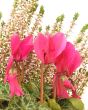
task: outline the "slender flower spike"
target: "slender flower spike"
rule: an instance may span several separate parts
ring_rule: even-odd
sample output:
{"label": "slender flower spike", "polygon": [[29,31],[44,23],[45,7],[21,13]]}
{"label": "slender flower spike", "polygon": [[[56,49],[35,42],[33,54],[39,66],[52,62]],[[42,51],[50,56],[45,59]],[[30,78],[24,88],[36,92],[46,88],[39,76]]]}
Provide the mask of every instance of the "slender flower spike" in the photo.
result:
{"label": "slender flower spike", "polygon": [[27,37],[22,40],[20,40],[20,37],[18,33],[16,33],[12,35],[11,40],[11,55],[8,61],[7,67],[6,70],[6,76],[9,72],[9,71],[11,68],[13,64],[14,60],[17,61],[21,61],[25,59],[26,59],[26,58],[28,55],[33,49],[33,39],[32,35],[27,36]]}
{"label": "slender flower spike", "polygon": [[21,96],[23,95],[23,92],[17,80],[16,73],[12,74],[8,74],[8,76],[7,80],[9,84],[10,90],[10,96],[13,97],[14,95]]}
{"label": "slender flower spike", "polygon": [[59,33],[57,33],[54,35],[48,34],[44,35],[41,33],[39,33],[37,37],[35,39],[34,44],[34,48],[35,52],[40,60],[41,60],[43,64],[46,64],[53,63],[56,57],[61,54],[61,53],[64,49],[66,45],[66,39],[63,33],[57,32]]}
{"label": "slender flower spike", "polygon": [[55,63],[57,70],[60,74],[68,76],[72,75],[72,74],[80,65],[82,60],[80,55],[78,51],[74,49],[76,48],[73,46],[74,45],[69,42],[67,42],[66,47],[62,53],[57,57]]}

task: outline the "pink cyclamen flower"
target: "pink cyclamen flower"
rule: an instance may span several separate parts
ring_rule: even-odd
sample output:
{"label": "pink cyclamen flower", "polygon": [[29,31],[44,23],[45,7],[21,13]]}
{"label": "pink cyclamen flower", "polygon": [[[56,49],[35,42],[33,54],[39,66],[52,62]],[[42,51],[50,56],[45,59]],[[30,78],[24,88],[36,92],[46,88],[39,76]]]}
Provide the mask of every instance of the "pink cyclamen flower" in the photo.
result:
{"label": "pink cyclamen flower", "polygon": [[[55,73],[53,79],[53,91],[56,91],[56,96],[61,99],[73,97],[78,98],[80,97],[76,94],[76,89],[69,80],[65,79],[63,81],[61,75],[59,73]],[[72,92],[72,93],[71,97],[68,92],[69,88]]]}
{"label": "pink cyclamen flower", "polygon": [[52,63],[53,63],[56,57],[61,54],[61,53],[64,49],[66,45],[66,39],[63,33],[57,32],[59,33],[57,33],[54,35],[53,36],[49,34],[44,35],[41,33],[39,33],[37,37],[35,39],[34,44],[34,48],[35,52],[40,60],[43,61],[41,62],[45,64]]}
{"label": "pink cyclamen flower", "polygon": [[20,40],[20,37],[18,33],[16,33],[12,35],[11,38],[11,55],[8,61],[7,67],[6,70],[5,83],[6,81],[6,79],[8,75],[9,71],[11,68],[13,64],[14,60],[17,61],[21,61],[27,58],[28,54],[33,50],[33,39],[32,35],[30,35],[26,37],[22,40]]}
{"label": "pink cyclamen flower", "polygon": [[16,33],[12,35],[11,40],[11,53],[13,57],[14,60],[19,61],[24,60],[33,49],[33,39],[32,35],[30,35],[26,37],[22,40],[20,40],[20,37],[18,33]]}
{"label": "pink cyclamen flower", "polygon": [[10,90],[10,96],[13,97],[14,95],[21,96],[23,95],[23,92],[17,80],[16,73],[12,74],[8,74],[8,76],[7,80],[9,84]]}
{"label": "pink cyclamen flower", "polygon": [[72,74],[80,65],[82,61],[81,57],[78,51],[74,49],[76,48],[73,46],[74,45],[69,42],[67,42],[66,47],[62,53],[57,57],[55,63],[57,70],[60,74],[69,76],[72,75]]}

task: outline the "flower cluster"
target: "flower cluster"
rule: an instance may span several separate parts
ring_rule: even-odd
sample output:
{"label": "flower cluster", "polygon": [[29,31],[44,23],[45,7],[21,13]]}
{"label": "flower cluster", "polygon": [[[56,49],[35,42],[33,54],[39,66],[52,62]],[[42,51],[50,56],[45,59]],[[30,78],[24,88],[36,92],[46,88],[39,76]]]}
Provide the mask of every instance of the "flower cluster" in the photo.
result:
{"label": "flower cluster", "polygon": [[[10,89],[10,95],[13,96],[16,94],[18,96],[24,95],[20,85],[19,80],[17,77],[19,71],[11,71],[9,70],[13,69],[15,63],[16,67],[16,69],[20,69],[17,67],[20,65],[16,65],[19,62],[21,62],[26,59],[30,52],[34,51],[37,56],[40,60],[42,65],[54,64],[56,67],[56,72],[53,77],[52,81],[53,93],[54,98],[61,98],[59,99],[73,97],[79,98],[79,97],[76,93],[76,89],[69,78],[73,73],[80,65],[82,60],[81,61],[81,57],[79,53],[75,48],[72,43],[68,42],[64,34],[60,32],[57,33],[53,35],[48,33],[45,34],[39,33],[33,40],[33,36],[31,35],[26,36],[23,40],[20,40],[20,37],[18,33],[13,34],[11,37],[11,54],[7,65],[5,77],[4,81],[9,83]],[[43,73],[41,73],[42,77],[40,77],[41,85],[39,86],[43,86],[43,76],[44,78]],[[39,96],[42,97],[43,97],[44,93],[43,94],[43,87],[42,88],[40,87],[41,90],[40,91],[42,95]],[[69,95],[69,90],[71,90],[71,95]],[[43,98],[40,98],[40,100],[43,100]],[[40,71],[43,72],[42,70]]]}

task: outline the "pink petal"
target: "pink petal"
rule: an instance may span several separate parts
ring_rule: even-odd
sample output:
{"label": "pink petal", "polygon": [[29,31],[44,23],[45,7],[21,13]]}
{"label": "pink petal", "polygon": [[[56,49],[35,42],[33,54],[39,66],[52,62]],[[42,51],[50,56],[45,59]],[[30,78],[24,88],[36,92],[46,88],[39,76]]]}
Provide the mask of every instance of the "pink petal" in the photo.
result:
{"label": "pink petal", "polygon": [[58,56],[56,60],[56,65],[59,72],[59,67],[60,69],[60,71],[67,71],[69,66],[72,62],[75,54],[75,49],[73,45],[69,42],[67,42],[66,47],[62,53]]}
{"label": "pink petal", "polygon": [[10,88],[10,96],[12,97],[16,94],[18,96],[22,96],[23,94],[23,92],[17,80],[16,73],[10,75],[9,73],[8,81]]}
{"label": "pink petal", "polygon": [[16,33],[12,35],[11,38],[11,48],[12,54],[14,57],[17,52],[19,48],[20,44],[20,37],[18,33]]}
{"label": "pink petal", "polygon": [[54,62],[56,57],[60,54],[61,54],[61,53],[64,49],[66,45],[66,39],[64,35],[65,34],[58,32],[60,33],[58,33],[53,36],[49,34],[47,36],[49,37],[47,37],[49,41],[49,49],[47,53],[47,57],[48,63],[53,63]]}
{"label": "pink petal", "polygon": [[61,80],[61,76],[57,75],[59,74],[57,72],[54,76],[53,81],[53,89],[56,89],[56,93],[57,97],[61,99],[65,98],[69,98],[69,96],[66,89],[65,88],[63,84],[63,81]]}
{"label": "pink petal", "polygon": [[65,98],[69,98],[69,96],[66,89],[65,88],[61,79],[62,78],[58,78],[58,82],[57,85],[58,83],[57,88],[57,96],[62,99]]}
{"label": "pink petal", "polygon": [[21,43],[20,48],[19,52],[20,50],[19,54],[20,52],[21,58],[22,60],[26,58],[28,55],[33,49],[33,39],[32,35],[27,36]]}
{"label": "pink petal", "polygon": [[[80,61],[81,57],[78,56],[80,55],[76,55],[76,51],[74,46],[72,46],[74,45],[69,42],[67,42],[66,48],[64,50],[56,59],[55,64],[57,68],[58,72],[60,72],[68,76],[71,76],[73,72],[76,68],[77,67],[79,66],[80,65]],[[78,60],[76,63],[76,58]],[[77,66],[75,65],[79,65]]]}
{"label": "pink petal", "polygon": [[40,33],[36,39],[35,38],[34,47],[35,51],[39,59],[43,61],[42,62],[46,64],[49,63],[53,63],[56,57],[60,54],[61,54],[61,53],[64,49],[66,45],[66,39],[64,35],[65,34],[59,33],[58,33],[53,36],[49,34],[44,35]]}
{"label": "pink petal", "polygon": [[[64,50],[66,46],[66,42],[67,42],[64,34],[59,32],[55,34],[52,38],[55,49],[53,53],[52,51],[53,57],[56,57],[61,54],[63,50]],[[53,49],[51,48],[52,46],[52,42],[51,44],[50,47],[51,45],[50,49]]]}
{"label": "pink petal", "polygon": [[74,91],[72,91],[72,97],[75,98],[81,98],[79,97],[81,96],[77,95],[76,90]]}
{"label": "pink petal", "polygon": [[10,82],[9,84],[10,90],[10,95],[12,98],[15,94],[15,92],[14,83]]}
{"label": "pink petal", "polygon": [[82,61],[81,57],[78,51],[76,49],[75,54],[75,56],[69,70],[70,73],[74,72],[80,65]]}
{"label": "pink petal", "polygon": [[5,84],[8,78],[9,72],[13,64],[13,56],[10,56],[9,60],[8,61],[7,67],[6,68],[6,72],[4,80],[4,82]]}
{"label": "pink petal", "polygon": [[18,86],[15,91],[17,92],[15,94],[18,96],[22,96],[23,94],[23,92],[20,86],[18,84]]}
{"label": "pink petal", "polygon": [[35,52],[40,60],[44,63],[45,63],[44,60],[44,54],[46,54],[48,50],[49,46],[48,45],[48,41],[47,36],[46,38],[43,34],[39,33],[37,37],[35,39],[34,44],[34,48]]}
{"label": "pink petal", "polygon": [[65,88],[69,89],[73,89],[71,90],[75,91],[75,88],[74,87],[69,80],[64,80],[64,83],[63,81]]}
{"label": "pink petal", "polygon": [[15,77],[9,74],[8,75],[8,80],[7,80],[9,85],[10,91],[10,95],[11,97],[15,95],[15,90],[13,80],[14,82],[13,77]]}
{"label": "pink petal", "polygon": [[8,75],[10,68],[11,70],[11,68],[13,64],[13,56],[10,56],[10,57],[7,64],[6,72]]}

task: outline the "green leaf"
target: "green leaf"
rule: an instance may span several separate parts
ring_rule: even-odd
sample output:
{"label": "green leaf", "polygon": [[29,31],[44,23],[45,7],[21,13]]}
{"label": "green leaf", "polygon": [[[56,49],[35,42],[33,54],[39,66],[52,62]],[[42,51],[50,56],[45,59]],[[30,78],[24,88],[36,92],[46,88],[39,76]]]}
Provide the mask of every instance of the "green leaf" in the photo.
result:
{"label": "green leaf", "polygon": [[59,105],[61,106],[61,110],[74,110],[74,108],[71,103],[70,103],[68,99],[62,99],[58,101]]}
{"label": "green leaf", "polygon": [[50,109],[47,102],[45,102],[39,106],[38,110],[51,110],[51,107]]}
{"label": "green leaf", "polygon": [[69,98],[69,102],[71,102],[71,103],[76,110],[84,110],[84,106],[83,102],[79,99],[75,98]]}
{"label": "green leaf", "polygon": [[61,108],[59,104],[57,103],[56,103],[55,99],[49,99],[48,102],[49,107],[53,110],[61,110]]}

